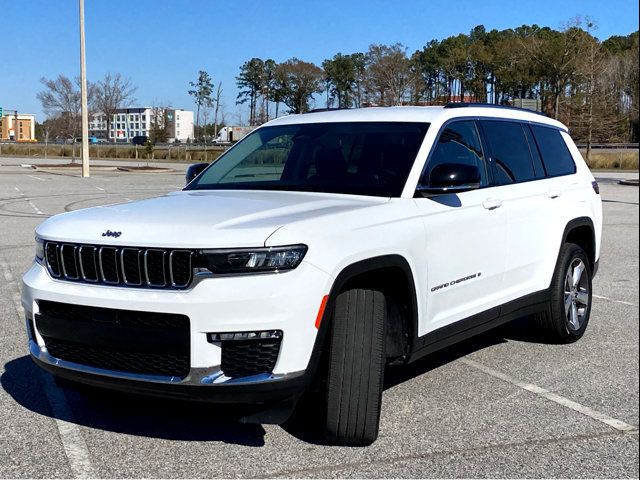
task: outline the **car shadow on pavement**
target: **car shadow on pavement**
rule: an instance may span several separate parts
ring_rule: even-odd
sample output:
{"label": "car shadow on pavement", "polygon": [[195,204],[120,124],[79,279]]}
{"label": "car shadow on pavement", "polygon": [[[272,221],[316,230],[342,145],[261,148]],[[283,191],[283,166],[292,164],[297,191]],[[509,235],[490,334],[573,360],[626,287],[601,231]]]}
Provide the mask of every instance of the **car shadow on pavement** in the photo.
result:
{"label": "car shadow on pavement", "polygon": [[[82,426],[125,434],[172,440],[193,441],[216,441],[247,446],[259,447],[265,444],[265,431],[261,425],[240,423],[239,419],[248,413],[245,407],[221,405],[139,396],[90,387],[71,387],[62,382],[62,388],[74,417],[62,419]],[[512,340],[517,341],[544,343],[544,339],[538,336],[530,318],[523,318],[424,357],[406,366],[387,367],[385,374],[385,390],[429,372],[477,351]],[[27,355],[7,363],[0,379],[1,386],[18,403],[29,410],[41,415],[54,417],[47,402],[40,375],[50,375],[40,371]],[[320,393],[310,393],[303,397],[293,415],[282,427],[289,434],[305,442],[321,445],[327,444],[322,437],[323,397]]]}
{"label": "car shadow on pavement", "polygon": [[505,324],[461,342],[426,356],[406,366],[388,367],[385,372],[385,390],[430,371],[480,350],[496,345],[512,341],[529,343],[548,344],[552,343],[543,334],[531,316],[526,316],[511,321]]}
{"label": "car shadow on pavement", "polygon": [[[265,431],[261,425],[239,423],[238,419],[244,414],[242,406],[224,406],[202,403],[163,399],[132,395],[95,388],[83,387],[79,390],[66,386],[61,387],[74,417],[62,419],[82,426],[131,435],[182,441],[215,441],[253,447],[264,446]],[[30,411],[53,418],[40,377],[49,373],[41,372],[27,355],[5,363],[4,371],[0,377],[2,388],[18,403]]]}

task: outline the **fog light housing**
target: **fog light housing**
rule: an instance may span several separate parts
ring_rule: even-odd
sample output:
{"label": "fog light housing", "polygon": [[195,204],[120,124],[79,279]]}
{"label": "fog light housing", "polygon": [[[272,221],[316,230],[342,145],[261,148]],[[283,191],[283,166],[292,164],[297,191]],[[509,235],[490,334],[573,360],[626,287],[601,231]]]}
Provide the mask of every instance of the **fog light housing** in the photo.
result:
{"label": "fog light housing", "polygon": [[218,342],[235,341],[258,340],[281,339],[283,335],[282,330],[266,330],[264,331],[253,331],[237,332],[215,333],[207,333],[207,340],[211,343]]}

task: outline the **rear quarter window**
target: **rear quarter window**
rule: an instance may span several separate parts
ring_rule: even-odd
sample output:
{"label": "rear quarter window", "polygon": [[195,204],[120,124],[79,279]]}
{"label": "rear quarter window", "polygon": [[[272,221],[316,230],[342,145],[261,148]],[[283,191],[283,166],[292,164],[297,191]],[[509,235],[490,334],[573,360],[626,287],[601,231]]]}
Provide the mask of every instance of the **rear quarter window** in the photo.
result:
{"label": "rear quarter window", "polygon": [[536,125],[532,125],[531,127],[547,173],[549,177],[574,174],[576,171],[576,165],[566,143],[559,130],[551,128]]}

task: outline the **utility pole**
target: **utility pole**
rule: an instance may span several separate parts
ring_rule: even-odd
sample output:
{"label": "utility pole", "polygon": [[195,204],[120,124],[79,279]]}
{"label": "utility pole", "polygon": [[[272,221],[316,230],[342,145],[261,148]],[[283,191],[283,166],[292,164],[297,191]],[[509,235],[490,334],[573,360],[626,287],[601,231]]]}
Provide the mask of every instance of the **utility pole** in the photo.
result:
{"label": "utility pole", "polygon": [[90,177],[89,164],[88,124],[87,86],[86,71],[85,38],[84,0],[79,0],[79,12],[80,34],[80,52],[81,74],[81,101],[82,123],[82,177]]}

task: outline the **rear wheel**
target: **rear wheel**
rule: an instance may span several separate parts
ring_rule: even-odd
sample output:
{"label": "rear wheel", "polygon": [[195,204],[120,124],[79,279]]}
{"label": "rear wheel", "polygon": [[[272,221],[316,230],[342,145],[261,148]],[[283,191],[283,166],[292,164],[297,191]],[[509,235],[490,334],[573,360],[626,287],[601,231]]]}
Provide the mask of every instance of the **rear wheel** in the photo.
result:
{"label": "rear wheel", "polygon": [[592,273],[588,258],[584,250],[576,244],[566,243],[561,249],[551,286],[551,297],[550,304],[547,310],[537,315],[537,319],[546,336],[551,340],[561,343],[569,343],[577,340],[582,337],[586,329],[590,318],[592,294]]}
{"label": "rear wheel", "polygon": [[327,406],[325,430],[327,439],[333,443],[356,446],[369,445],[377,439],[379,426],[385,360],[384,343],[386,304],[384,295],[378,291],[362,289],[352,289],[342,293],[337,297],[330,337],[330,354],[327,378]]}

